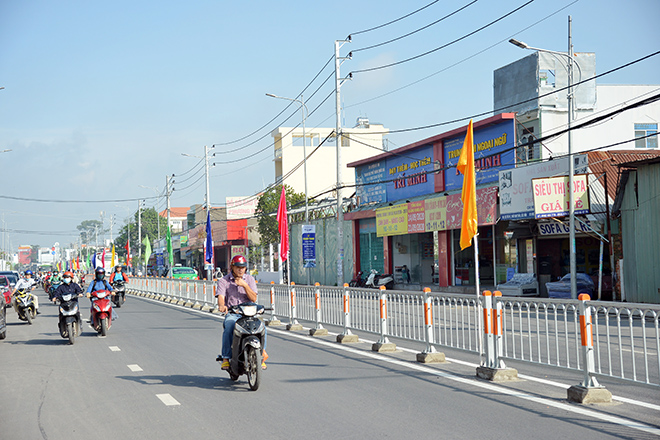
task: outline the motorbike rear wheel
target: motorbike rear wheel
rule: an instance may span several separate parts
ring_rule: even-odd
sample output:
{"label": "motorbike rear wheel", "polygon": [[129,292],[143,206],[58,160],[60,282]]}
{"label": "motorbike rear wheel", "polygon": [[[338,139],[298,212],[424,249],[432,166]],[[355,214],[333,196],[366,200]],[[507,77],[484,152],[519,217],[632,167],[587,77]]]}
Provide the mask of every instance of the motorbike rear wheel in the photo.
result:
{"label": "motorbike rear wheel", "polygon": [[117,295],[116,299],[115,304],[117,308],[121,308],[122,305],[124,301],[124,297],[120,294],[117,294]]}
{"label": "motorbike rear wheel", "polygon": [[249,345],[246,348],[246,371],[249,385],[251,390],[255,391],[259,388],[261,379],[262,367],[261,369],[262,359],[261,350],[256,350],[253,346]]}
{"label": "motorbike rear wheel", "polygon": [[106,336],[107,335],[108,327],[108,318],[106,317],[102,319],[101,318],[100,329],[100,333],[102,336]]}
{"label": "motorbike rear wheel", "polygon": [[75,341],[75,334],[74,325],[72,322],[68,322],[70,323],[67,323],[67,329],[69,344],[73,345]]}

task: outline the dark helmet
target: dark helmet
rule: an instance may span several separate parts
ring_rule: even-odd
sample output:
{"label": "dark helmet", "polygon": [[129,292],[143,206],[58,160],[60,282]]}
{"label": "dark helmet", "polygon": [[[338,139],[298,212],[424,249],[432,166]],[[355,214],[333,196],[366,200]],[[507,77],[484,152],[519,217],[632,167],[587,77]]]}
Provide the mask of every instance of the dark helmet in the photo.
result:
{"label": "dark helmet", "polygon": [[26,270],[24,274],[25,276],[29,275],[32,276],[33,274],[34,273],[30,270]]}
{"label": "dark helmet", "polygon": [[247,261],[244,256],[240,255],[237,255],[232,258],[231,263],[232,266],[243,267],[247,267]]}
{"label": "dark helmet", "polygon": [[95,273],[96,279],[101,280],[105,277],[105,269],[101,267],[97,267],[95,271]]}

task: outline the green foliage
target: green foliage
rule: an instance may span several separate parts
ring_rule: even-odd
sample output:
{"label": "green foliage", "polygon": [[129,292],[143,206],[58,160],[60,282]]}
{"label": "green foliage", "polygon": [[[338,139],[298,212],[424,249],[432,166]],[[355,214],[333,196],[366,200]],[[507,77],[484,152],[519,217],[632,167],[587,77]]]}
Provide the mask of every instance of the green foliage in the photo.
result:
{"label": "green foliage", "polygon": [[[167,227],[167,220],[161,217],[159,221],[157,211],[153,208],[146,208],[141,211],[141,237],[143,241],[147,234],[152,243],[152,250],[156,247],[154,243],[158,238],[158,223],[160,223],[160,235],[163,239],[166,235]],[[124,258],[126,257],[126,252],[125,247],[127,240],[127,232],[130,227],[131,258],[136,258],[138,254],[138,213],[136,209],[130,224],[122,226],[120,230],[119,235],[114,241],[116,254]],[[143,255],[145,248],[144,244],[140,243]]]}
{"label": "green foliage", "polygon": [[[256,213],[258,220],[258,230],[261,237],[261,244],[266,245],[280,242],[280,237],[276,215],[279,204],[282,188],[280,184],[263,193],[258,202]],[[304,204],[305,198],[304,193],[297,193],[289,186],[285,184],[285,189],[287,204],[287,209],[291,209],[292,206],[300,206]]]}

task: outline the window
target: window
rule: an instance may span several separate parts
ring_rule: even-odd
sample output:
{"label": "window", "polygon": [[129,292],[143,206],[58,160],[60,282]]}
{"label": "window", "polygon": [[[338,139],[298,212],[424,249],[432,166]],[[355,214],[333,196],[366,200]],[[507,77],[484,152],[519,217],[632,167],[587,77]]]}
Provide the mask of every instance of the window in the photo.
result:
{"label": "window", "polygon": [[552,69],[539,69],[539,82],[541,86],[555,87],[555,79],[556,81],[555,71]]}
{"label": "window", "polygon": [[658,123],[634,123],[635,144],[635,148],[658,148],[657,131],[658,127]]}
{"label": "window", "polygon": [[315,147],[319,145],[320,141],[319,134],[311,133],[306,133],[305,135],[306,141],[304,146],[303,143],[303,137],[298,135],[292,135],[292,146],[297,147],[310,146]]}
{"label": "window", "polygon": [[540,144],[536,143],[525,145],[526,143],[535,141],[534,131],[534,127],[523,127],[522,132],[519,138],[519,144],[523,145],[517,148],[516,157],[516,163],[525,163],[531,161],[537,160],[541,158]]}

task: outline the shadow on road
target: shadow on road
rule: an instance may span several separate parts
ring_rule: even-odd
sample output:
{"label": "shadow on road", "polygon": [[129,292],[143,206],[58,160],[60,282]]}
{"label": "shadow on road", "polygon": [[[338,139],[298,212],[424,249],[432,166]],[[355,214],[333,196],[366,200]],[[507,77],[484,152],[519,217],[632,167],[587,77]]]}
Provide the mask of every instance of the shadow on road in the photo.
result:
{"label": "shadow on road", "polygon": [[181,375],[150,375],[146,376],[117,376],[117,378],[134,382],[145,385],[169,385],[183,387],[191,387],[203,389],[214,390],[241,391],[248,391],[247,382],[238,380],[235,384],[229,377],[207,376]]}
{"label": "shadow on road", "polygon": [[5,343],[15,344],[32,345],[48,345],[46,346],[55,345],[62,345],[62,339],[58,334],[56,339],[54,336],[52,339],[32,339],[24,341],[6,341]]}

